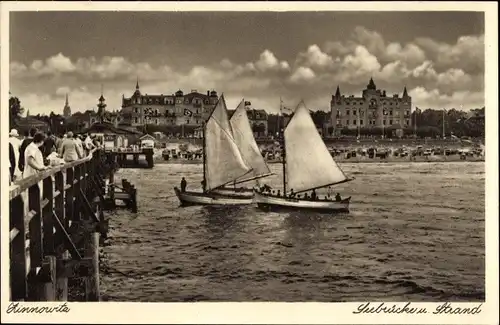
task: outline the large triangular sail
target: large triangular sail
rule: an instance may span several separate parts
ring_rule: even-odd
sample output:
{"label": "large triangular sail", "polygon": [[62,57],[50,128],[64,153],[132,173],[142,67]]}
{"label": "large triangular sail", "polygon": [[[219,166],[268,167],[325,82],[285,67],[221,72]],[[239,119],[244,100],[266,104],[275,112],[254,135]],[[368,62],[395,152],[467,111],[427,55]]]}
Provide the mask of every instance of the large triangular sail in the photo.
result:
{"label": "large triangular sail", "polygon": [[310,115],[309,111],[305,106],[303,102],[301,102],[294,113],[284,132],[286,159],[286,170],[287,186],[288,190],[294,190],[295,193],[349,181],[347,177],[334,160],[323,141]]}
{"label": "large triangular sail", "polygon": [[228,118],[226,104],[222,94],[205,126],[205,172],[206,190],[209,191],[221,186],[238,178],[246,174],[253,169],[245,162],[233,138],[230,124]]}
{"label": "large triangular sail", "polygon": [[229,121],[231,125],[234,139],[238,147],[243,158],[248,165],[252,167],[252,171],[242,177],[238,178],[234,183],[236,184],[258,179],[272,175],[269,167],[265,161],[255,140],[250,124],[245,106],[245,101],[242,100]]}

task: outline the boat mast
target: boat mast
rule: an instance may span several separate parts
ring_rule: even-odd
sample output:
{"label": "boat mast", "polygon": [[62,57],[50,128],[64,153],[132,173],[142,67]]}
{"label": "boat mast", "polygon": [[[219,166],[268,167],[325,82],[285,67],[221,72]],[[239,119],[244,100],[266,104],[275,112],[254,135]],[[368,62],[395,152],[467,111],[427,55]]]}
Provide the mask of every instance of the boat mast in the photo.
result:
{"label": "boat mast", "polygon": [[[285,124],[283,119],[283,127],[278,131],[281,133],[282,139],[282,149],[281,154],[282,158],[283,174],[283,195],[286,196],[286,160],[285,143],[284,130],[284,126]],[[280,117],[284,118],[282,110],[282,100],[280,96],[280,116],[278,119],[278,125],[279,123]]]}
{"label": "boat mast", "polygon": [[203,145],[202,143],[203,149],[202,148],[203,164],[203,183],[204,185],[202,190],[205,192],[206,184],[206,142],[205,137],[206,131],[205,133],[206,125],[206,121],[202,122],[202,137]]}

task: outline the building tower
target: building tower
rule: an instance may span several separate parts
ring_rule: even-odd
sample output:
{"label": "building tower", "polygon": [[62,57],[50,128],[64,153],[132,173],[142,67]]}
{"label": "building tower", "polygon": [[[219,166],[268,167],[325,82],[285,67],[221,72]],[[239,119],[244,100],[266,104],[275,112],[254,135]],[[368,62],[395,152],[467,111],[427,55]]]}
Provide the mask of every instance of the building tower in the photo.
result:
{"label": "building tower", "polygon": [[102,85],[101,87],[101,95],[98,101],[99,101],[97,106],[98,110],[97,112],[98,118],[98,119],[101,123],[104,122],[105,109],[107,105],[106,105],[104,96],[103,95]]}
{"label": "building tower", "polygon": [[65,105],[63,109],[63,114],[64,118],[67,118],[71,116],[71,109],[69,105],[68,96],[68,94],[66,94],[66,98]]}

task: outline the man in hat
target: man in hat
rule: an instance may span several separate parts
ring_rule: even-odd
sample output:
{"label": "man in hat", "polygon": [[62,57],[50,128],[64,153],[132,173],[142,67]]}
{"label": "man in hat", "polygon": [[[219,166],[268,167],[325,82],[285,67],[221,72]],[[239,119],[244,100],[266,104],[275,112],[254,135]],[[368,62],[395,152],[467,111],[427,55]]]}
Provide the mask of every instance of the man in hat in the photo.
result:
{"label": "man in hat", "polygon": [[11,175],[11,179],[14,180],[18,177],[22,175],[18,167],[19,157],[20,152],[19,149],[21,145],[21,141],[19,138],[19,134],[17,130],[18,129],[13,129],[10,131],[9,138],[9,142],[10,146],[12,146],[13,153],[10,154],[14,156],[12,157],[11,158],[11,165],[14,163],[14,166],[11,166]]}

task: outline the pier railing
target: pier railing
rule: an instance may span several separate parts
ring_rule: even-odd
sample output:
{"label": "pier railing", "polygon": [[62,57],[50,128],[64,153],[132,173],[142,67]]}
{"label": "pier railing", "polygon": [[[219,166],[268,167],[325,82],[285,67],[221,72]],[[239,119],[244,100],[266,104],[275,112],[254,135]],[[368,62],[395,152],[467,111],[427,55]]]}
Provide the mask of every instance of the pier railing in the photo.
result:
{"label": "pier railing", "polygon": [[18,181],[10,186],[10,301],[68,301],[68,281],[77,283],[79,297],[69,300],[95,301],[99,300],[99,235],[106,235],[107,223],[102,212],[102,206],[106,189],[105,178],[114,172],[115,166],[109,162],[107,155],[101,150],[94,150],[89,156],[77,161],[56,166],[32,176]]}

